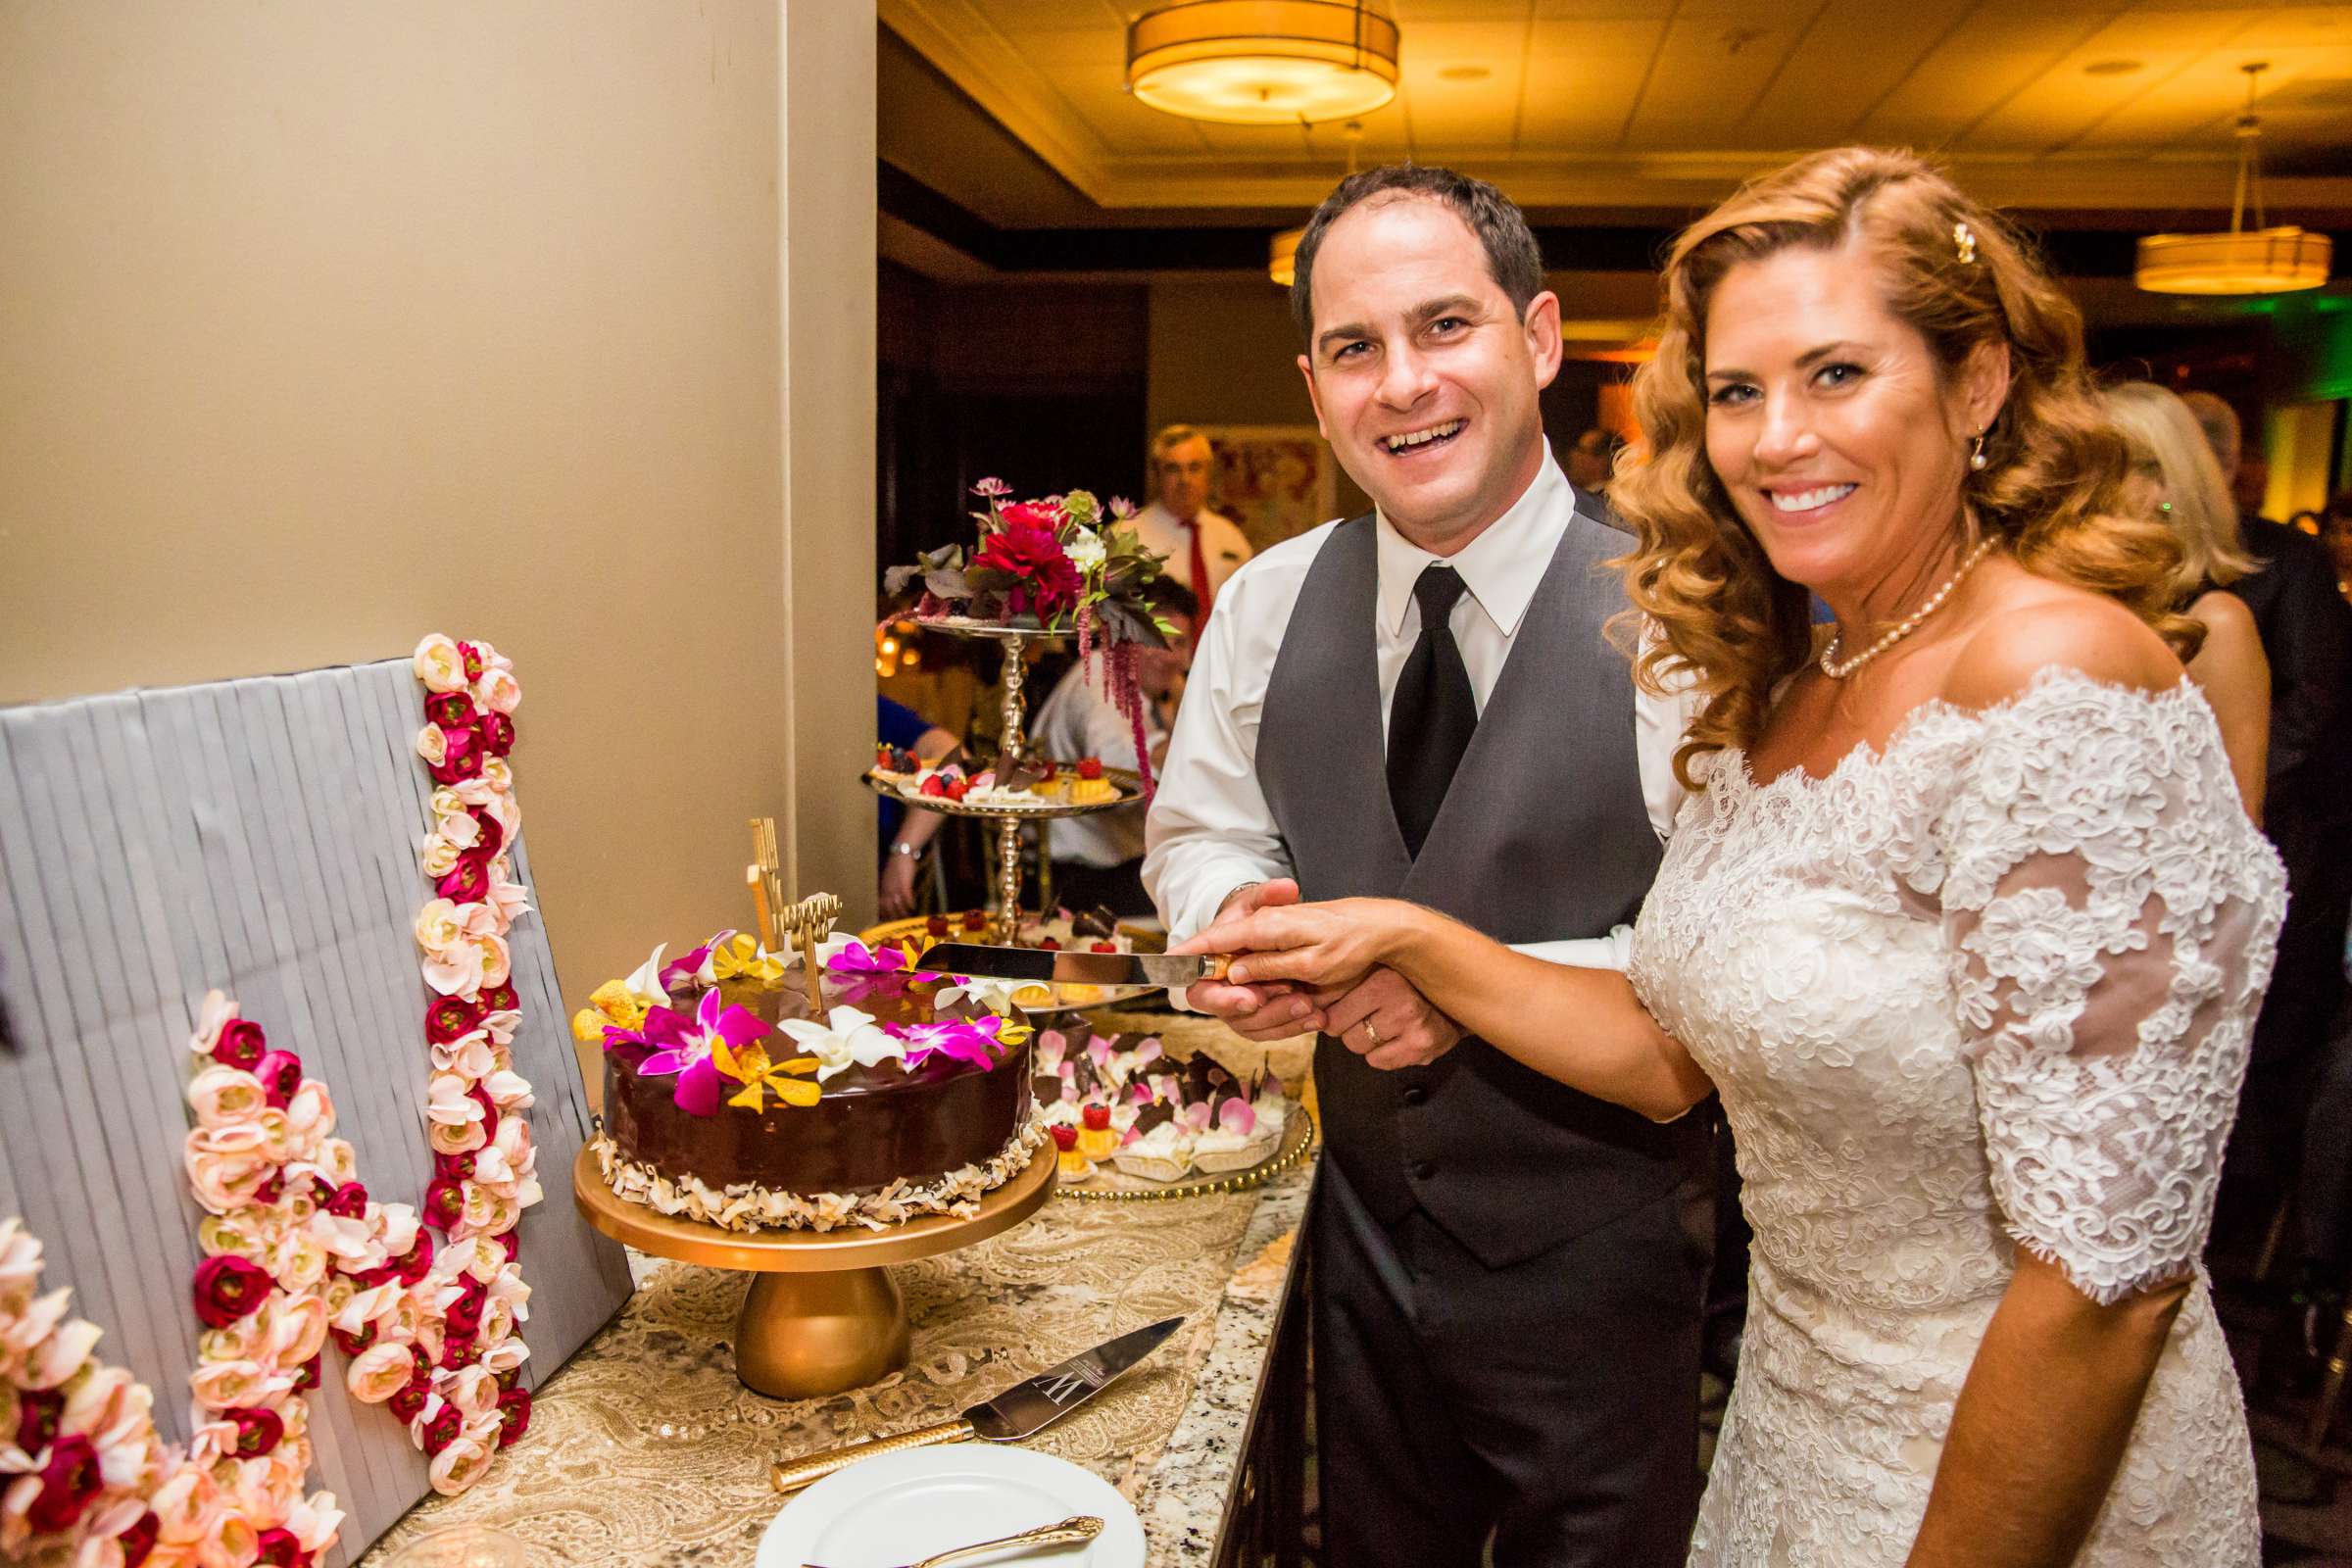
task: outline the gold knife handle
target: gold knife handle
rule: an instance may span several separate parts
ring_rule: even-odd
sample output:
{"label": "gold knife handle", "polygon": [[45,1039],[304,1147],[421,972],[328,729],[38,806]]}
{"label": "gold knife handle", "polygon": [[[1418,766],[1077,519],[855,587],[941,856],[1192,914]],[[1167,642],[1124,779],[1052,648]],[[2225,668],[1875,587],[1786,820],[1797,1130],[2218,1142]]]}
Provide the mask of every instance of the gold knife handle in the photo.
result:
{"label": "gold knife handle", "polygon": [[1201,979],[1209,981],[1224,981],[1234,958],[1233,955],[1201,955],[1202,970]]}
{"label": "gold knife handle", "polygon": [[958,1419],[883,1439],[862,1441],[831,1451],[788,1463],[779,1461],[771,1465],[771,1484],[777,1493],[793,1493],[849,1465],[870,1457],[926,1446],[970,1440],[976,1433],[968,1420]]}

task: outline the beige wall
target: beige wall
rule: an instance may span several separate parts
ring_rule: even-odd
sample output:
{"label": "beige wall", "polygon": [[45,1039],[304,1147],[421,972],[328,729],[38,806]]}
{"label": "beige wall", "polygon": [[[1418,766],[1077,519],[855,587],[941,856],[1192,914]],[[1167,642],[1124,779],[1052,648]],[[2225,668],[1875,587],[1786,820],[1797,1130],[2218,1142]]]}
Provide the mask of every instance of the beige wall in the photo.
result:
{"label": "beige wall", "polygon": [[740,883],[751,814],[786,818],[800,880],[871,903],[872,804],[853,782],[870,741],[874,26],[871,0],[482,0],[18,3],[0,18],[0,702],[295,669],[405,653],[428,629],[487,638],[514,657],[526,691],[515,761],[540,902],[569,993],[631,967],[655,940],[686,941],[749,918]]}

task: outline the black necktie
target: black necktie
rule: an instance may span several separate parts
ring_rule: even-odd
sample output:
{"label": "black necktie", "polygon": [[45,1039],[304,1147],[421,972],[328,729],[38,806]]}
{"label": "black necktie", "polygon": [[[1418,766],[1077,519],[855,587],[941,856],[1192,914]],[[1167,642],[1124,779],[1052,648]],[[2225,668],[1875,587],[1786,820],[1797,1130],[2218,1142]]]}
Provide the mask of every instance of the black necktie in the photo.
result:
{"label": "black necktie", "polygon": [[1400,673],[1393,696],[1388,736],[1387,772],[1392,802],[1409,854],[1417,858],[1474,731],[1478,718],[1473,689],[1447,617],[1467,588],[1456,570],[1440,563],[1424,569],[1413,590],[1421,612],[1421,632]]}

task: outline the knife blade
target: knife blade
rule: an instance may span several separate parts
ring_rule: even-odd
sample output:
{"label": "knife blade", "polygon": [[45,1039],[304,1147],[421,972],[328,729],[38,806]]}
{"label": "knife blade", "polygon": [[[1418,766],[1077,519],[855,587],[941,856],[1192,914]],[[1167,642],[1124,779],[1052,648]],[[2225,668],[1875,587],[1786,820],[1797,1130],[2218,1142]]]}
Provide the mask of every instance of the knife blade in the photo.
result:
{"label": "knife blade", "polygon": [[1180,1315],[1137,1329],[1096,1347],[965,1410],[953,1420],[886,1438],[865,1440],[818,1455],[771,1465],[771,1484],[778,1493],[794,1492],[858,1460],[922,1446],[979,1439],[995,1443],[1014,1442],[1032,1435],[1091,1399],[1139,1362],[1186,1321]]}
{"label": "knife blade", "polygon": [[1228,955],[1172,956],[1148,954],[1111,954],[962,944],[939,944],[923,952],[917,962],[926,971],[1041,983],[1060,982],[1101,986],[1141,985],[1158,987],[1182,987],[1206,979],[1221,979],[1232,959]]}

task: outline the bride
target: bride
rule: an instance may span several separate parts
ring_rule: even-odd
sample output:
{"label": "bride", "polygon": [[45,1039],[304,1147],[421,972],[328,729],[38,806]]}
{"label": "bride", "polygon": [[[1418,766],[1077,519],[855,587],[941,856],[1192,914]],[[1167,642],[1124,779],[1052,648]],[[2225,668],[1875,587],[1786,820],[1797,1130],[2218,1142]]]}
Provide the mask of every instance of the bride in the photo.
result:
{"label": "bride", "polygon": [[[1611,497],[1638,532],[1628,586],[1657,630],[1641,661],[1644,683],[1689,681],[1699,707],[1677,765],[1693,789],[1636,930],[1628,975],[1546,964],[1412,905],[1367,899],[1261,909],[1216,923],[1185,948],[1244,954],[1231,978],[1330,988],[1388,964],[1469,1031],[1553,1077],[1664,1121],[1718,1090],[1734,1131],[1755,1243],[1742,1357],[1693,1542],[1693,1563],[1731,1565],[2256,1564],[2255,1484],[2241,1399],[2197,1258],[2284,900],[2278,861],[2243,811],[2212,714],[2179,662],[2195,630],[2176,615],[2178,554],[2165,527],[2122,506],[2128,459],[2086,385],[2078,315],[2002,222],[1910,156],[1848,148],[1809,157],[1743,190],[1682,236],[1668,264],[1661,346],[1635,383],[1647,456],[1619,475]],[[1815,647],[1809,594],[1836,612],[1835,634]]]}

